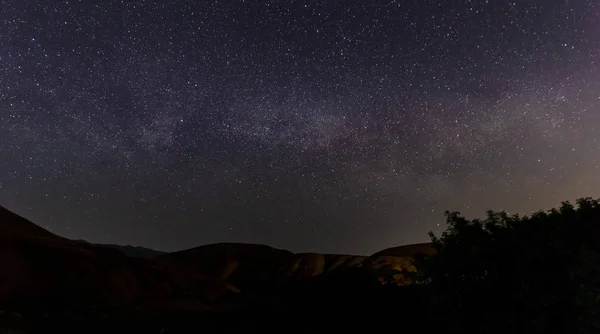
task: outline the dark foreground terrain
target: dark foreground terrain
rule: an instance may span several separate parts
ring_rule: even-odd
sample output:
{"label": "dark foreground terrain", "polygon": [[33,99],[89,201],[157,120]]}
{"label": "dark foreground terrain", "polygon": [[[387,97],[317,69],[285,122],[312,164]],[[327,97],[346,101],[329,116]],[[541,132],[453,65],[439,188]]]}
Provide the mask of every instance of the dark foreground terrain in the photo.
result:
{"label": "dark foreground terrain", "polygon": [[0,333],[307,333],[379,332],[462,333],[592,334],[600,332],[600,224],[600,201],[584,197],[574,205],[564,201],[561,207],[523,217],[490,211],[485,219],[467,219],[456,212],[446,212],[447,229],[439,236],[431,235],[432,243],[391,248],[366,256],[306,253],[297,254],[263,245],[222,243],[166,254],[133,247],[92,244],[60,237],[7,210],[0,208]]}
{"label": "dark foreground terrain", "polygon": [[316,254],[296,254],[262,245],[234,244],[216,244],[168,254],[128,246],[96,245],[81,241],[70,240],[53,234],[4,208],[0,208],[0,328],[5,333],[243,333],[321,333],[346,330],[387,330],[400,327],[407,331],[412,325],[423,328],[431,314],[426,311],[424,286],[409,285],[413,254],[433,252],[428,244],[401,247],[385,250],[371,256]]}

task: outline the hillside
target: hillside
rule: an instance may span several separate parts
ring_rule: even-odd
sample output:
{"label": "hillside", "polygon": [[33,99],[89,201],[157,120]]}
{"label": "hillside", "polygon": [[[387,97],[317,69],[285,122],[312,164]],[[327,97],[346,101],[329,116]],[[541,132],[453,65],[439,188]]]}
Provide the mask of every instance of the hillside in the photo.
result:
{"label": "hillside", "polygon": [[0,310],[7,309],[29,310],[34,309],[71,310],[85,308],[127,305],[136,305],[141,306],[166,302],[172,299],[177,291],[184,291],[202,300],[213,298],[218,291],[227,293],[227,286],[223,283],[210,280],[198,275],[184,274],[172,271],[153,262],[129,257],[118,250],[70,240],[56,236],[6,209],[0,207]]}
{"label": "hillside", "polygon": [[161,255],[167,254],[167,252],[159,251],[153,249],[137,246],[125,245],[103,244],[93,244],[100,247],[116,249],[120,250],[122,252],[126,255],[130,257],[138,258],[151,259],[155,258]]}
{"label": "hillside", "polygon": [[[84,241],[70,240],[53,234],[4,208],[0,208],[0,330],[17,328],[22,333],[27,328],[38,328],[34,332],[114,332],[116,327],[128,332],[158,333],[157,328],[171,328],[173,333],[212,332],[279,332],[284,328],[289,332],[301,333],[316,332],[313,323],[326,322],[330,327],[325,331],[351,329],[352,323],[339,321],[326,314],[332,310],[363,316],[368,312],[382,316],[391,316],[393,310],[380,300],[404,299],[406,312],[417,312],[411,307],[421,299],[411,290],[380,290],[381,282],[410,283],[404,280],[403,273],[411,268],[409,247],[402,251],[370,256],[359,256],[307,253],[297,254],[263,245],[231,243],[213,244],[159,256],[153,259],[151,250],[141,249],[147,256],[141,256],[127,247],[108,245],[95,245]],[[311,319],[299,323],[297,319]]]}
{"label": "hillside", "polygon": [[12,212],[5,208],[0,206],[0,237],[6,237],[11,236],[23,238],[42,238],[52,240],[67,240],[46,230],[36,225],[30,221]]}
{"label": "hillside", "polygon": [[291,280],[314,278],[330,274],[339,269],[359,268],[370,272],[382,282],[395,282],[400,285],[409,284],[402,273],[408,271],[412,271],[411,256],[418,252],[431,252],[427,244],[407,246],[385,250],[371,256],[307,253],[294,253],[262,245],[234,243],[219,243],[167,254],[158,257],[157,262],[175,268],[191,271],[224,280],[243,289],[247,287],[251,288],[255,285],[276,284]]}
{"label": "hillside", "polygon": [[421,243],[419,244],[414,244],[395,247],[385,249],[374,254],[370,257],[386,256],[405,257],[412,257],[418,253],[425,254],[430,255],[428,254],[433,254],[434,250],[430,243]]}

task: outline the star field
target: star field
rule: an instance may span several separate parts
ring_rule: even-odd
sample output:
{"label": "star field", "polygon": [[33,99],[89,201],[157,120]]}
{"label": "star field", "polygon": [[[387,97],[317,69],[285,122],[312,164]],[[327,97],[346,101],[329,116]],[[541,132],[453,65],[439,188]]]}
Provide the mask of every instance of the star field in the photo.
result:
{"label": "star field", "polygon": [[48,1],[4,0],[0,14],[0,204],[64,236],[96,242],[140,245],[169,251],[222,241],[264,243],[289,250],[368,254],[389,246],[427,241],[427,231],[443,229],[444,210],[458,210],[471,217],[492,209],[525,214],[584,196],[600,197],[600,2],[591,0],[473,1],[184,1]]}

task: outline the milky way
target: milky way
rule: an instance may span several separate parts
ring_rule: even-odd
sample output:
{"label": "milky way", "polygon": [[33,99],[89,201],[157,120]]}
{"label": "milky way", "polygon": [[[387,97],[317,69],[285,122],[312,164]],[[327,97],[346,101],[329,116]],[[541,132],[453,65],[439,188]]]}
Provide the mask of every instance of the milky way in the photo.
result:
{"label": "milky way", "polygon": [[443,230],[445,209],[478,217],[490,208],[525,214],[584,196],[600,197],[600,4],[593,0],[471,1],[169,1],[51,1],[3,0],[0,15],[0,204],[64,236],[96,242],[142,245],[170,251],[220,241],[263,243],[292,250],[367,254],[388,246],[427,241],[427,232]]}

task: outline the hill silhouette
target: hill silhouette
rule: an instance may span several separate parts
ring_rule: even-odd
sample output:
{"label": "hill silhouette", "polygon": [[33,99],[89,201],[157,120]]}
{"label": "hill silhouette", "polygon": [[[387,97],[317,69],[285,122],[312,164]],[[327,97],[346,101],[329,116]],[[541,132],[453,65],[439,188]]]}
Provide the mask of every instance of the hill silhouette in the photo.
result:
{"label": "hill silhouette", "polygon": [[[409,257],[385,256],[359,256],[307,253],[297,254],[263,245],[232,243],[213,244],[168,254],[131,246],[101,245],[61,237],[0,206],[0,319],[17,326],[19,331],[46,332],[79,332],[83,329],[88,332],[114,331],[118,328],[136,331],[144,329],[154,331],[158,328],[170,328],[172,332],[184,332],[188,329],[207,330],[222,328],[226,322],[228,330],[235,331],[237,325],[226,320],[231,317],[239,317],[252,324],[258,332],[279,332],[279,320],[305,316],[318,318],[326,304],[333,309],[347,307],[338,303],[343,295],[355,298],[372,294],[359,292],[381,286],[381,275],[395,275],[411,268]],[[296,329],[299,334],[311,329],[300,326]],[[204,319],[200,328],[197,319]]]}
{"label": "hill silhouette", "polygon": [[130,257],[140,258],[151,259],[155,258],[161,255],[167,254],[167,252],[160,251],[144,247],[138,246],[125,245],[105,244],[94,244],[94,245],[102,247],[117,249],[124,253],[126,255]]}
{"label": "hill silhouette", "polygon": [[31,333],[78,332],[167,333],[320,333],[389,330],[390,322],[400,323],[405,331],[468,333],[557,333],[596,333],[599,326],[600,273],[597,268],[600,249],[597,242],[600,202],[590,199],[579,199],[576,207],[565,201],[560,208],[523,217],[489,211],[486,220],[468,220],[455,212],[446,214],[448,229],[438,237],[430,235],[433,242],[389,248],[368,256],[308,253],[295,253],[263,245],[235,243],[220,243],[147,258],[127,254],[118,246],[97,245],[60,237],[5,209],[0,210],[0,311],[0,329]]}
{"label": "hill silhouette", "polygon": [[395,247],[385,249],[374,254],[370,257],[385,256],[408,257],[413,257],[417,254],[424,254],[429,255],[434,253],[435,251],[431,243],[421,243],[419,244],[414,244]]}
{"label": "hill silhouette", "polygon": [[369,256],[309,253],[294,253],[264,245],[237,243],[218,243],[162,255],[156,258],[157,262],[170,267],[194,272],[226,281],[243,290],[247,288],[252,289],[267,286],[273,286],[289,280],[306,279],[329,275],[335,271],[350,268],[361,268],[369,271],[382,282],[402,284],[408,284],[407,280],[401,273],[413,270],[411,259],[412,251],[426,250],[430,252],[425,245],[419,245],[415,248],[407,247],[397,252],[398,256],[391,250]]}
{"label": "hill silhouette", "polygon": [[222,282],[212,281],[203,276],[174,272],[151,261],[129,257],[119,250],[67,239],[53,234],[4,208],[0,208],[0,310],[12,310],[20,312],[69,312],[108,307],[144,307],[151,305],[163,304],[173,300],[179,292],[193,295],[200,300],[208,300],[220,292],[227,293],[227,285]]}
{"label": "hill silhouette", "polygon": [[52,233],[24,218],[12,212],[5,208],[0,206],[0,237],[34,238],[41,238],[58,241],[66,239]]}

